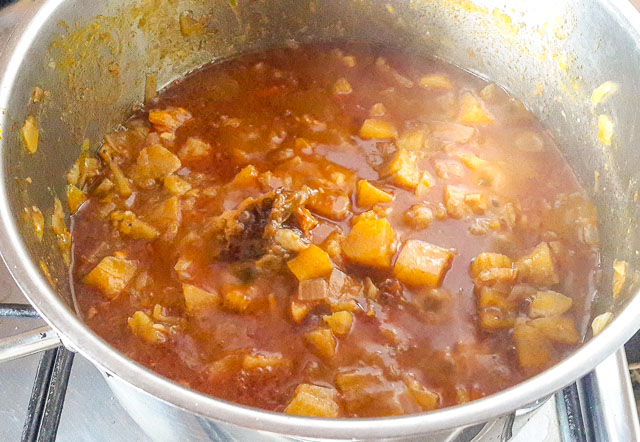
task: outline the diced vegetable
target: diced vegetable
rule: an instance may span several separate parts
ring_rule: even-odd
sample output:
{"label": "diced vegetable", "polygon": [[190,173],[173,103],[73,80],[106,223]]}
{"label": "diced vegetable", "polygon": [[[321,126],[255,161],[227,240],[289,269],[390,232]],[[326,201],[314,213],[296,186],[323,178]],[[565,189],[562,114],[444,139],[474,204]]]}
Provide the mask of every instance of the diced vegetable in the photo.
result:
{"label": "diced vegetable", "polygon": [[546,242],[540,242],[529,255],[521,258],[515,262],[515,266],[518,270],[520,279],[544,286],[551,286],[559,283],[559,277],[555,270],[555,268],[551,254],[550,248]]}
{"label": "diced vegetable", "polygon": [[383,139],[396,138],[398,134],[396,128],[392,123],[379,119],[366,119],[363,124],[360,130],[360,137],[364,139]]}
{"label": "diced vegetable", "polygon": [[385,415],[398,415],[404,413],[403,400],[409,399],[407,388],[403,382],[391,382],[384,377],[381,368],[364,367],[341,372],[336,375],[335,382],[338,390],[342,393],[347,411],[353,413],[357,413],[361,416],[366,416],[367,409],[374,404],[376,412]]}
{"label": "diced vegetable", "polygon": [[39,241],[41,241],[43,237],[44,231],[44,217],[42,213],[38,207],[34,205],[31,208],[31,213],[32,223],[34,228],[34,232]]}
{"label": "diced vegetable", "polygon": [[445,142],[464,144],[471,140],[476,133],[476,128],[471,127],[456,123],[448,122],[437,122],[430,125],[432,131],[431,135],[435,138],[439,139]]}
{"label": "diced vegetable", "polygon": [[160,132],[173,132],[181,126],[192,117],[188,111],[179,107],[174,109],[160,110],[150,110],[148,117],[150,123]]}
{"label": "diced vegetable", "polygon": [[346,95],[351,93],[352,92],[352,88],[349,82],[344,78],[339,78],[335,83],[333,86],[332,91],[334,95]]}
{"label": "diced vegetable", "polygon": [[291,301],[290,307],[291,315],[295,323],[301,323],[306,317],[309,311],[309,307],[307,305],[293,301]]}
{"label": "diced vegetable", "polygon": [[420,86],[430,89],[444,89],[449,90],[453,89],[453,85],[449,78],[443,75],[439,74],[434,74],[430,75],[424,76],[420,78]]}
{"label": "diced vegetable", "polygon": [[249,291],[246,289],[238,287],[239,288],[231,288],[224,291],[223,302],[223,306],[227,309],[237,313],[243,313],[248,310],[252,303],[252,299],[249,295]]}
{"label": "diced vegetable", "polygon": [[392,202],[394,197],[391,193],[384,191],[373,185],[368,180],[360,180],[357,184],[357,204],[361,207],[371,207],[377,204]]}
{"label": "diced vegetable", "polygon": [[182,284],[182,289],[187,313],[191,314],[214,309],[220,304],[220,297],[217,293],[204,290],[193,285],[189,284]]}
{"label": "diced vegetable", "polygon": [[606,312],[599,315],[594,318],[591,325],[593,334],[595,336],[602,332],[606,326],[613,318],[613,312]]}
{"label": "diced vegetable", "polygon": [[155,226],[163,229],[170,228],[177,229],[181,221],[181,210],[179,201],[176,196],[172,196],[156,207],[151,213],[149,217],[150,221],[152,221]]}
{"label": "diced vegetable", "polygon": [[244,354],[233,353],[235,354],[230,354],[223,357],[210,364],[205,371],[211,376],[220,376],[232,373],[236,373],[242,369],[242,363],[244,359]]}
{"label": "diced vegetable", "polygon": [[511,268],[494,268],[486,270],[479,273],[474,282],[478,285],[494,285],[500,283],[505,283],[510,284],[514,282],[517,276],[517,269]]}
{"label": "diced vegetable", "polygon": [[334,334],[340,336],[344,336],[348,334],[351,329],[352,324],[353,320],[353,314],[347,311],[339,311],[331,314],[323,316],[324,321]]}
{"label": "diced vegetable", "polygon": [[479,99],[470,92],[464,92],[460,98],[460,112],[459,119],[462,123],[469,124],[484,124],[491,123],[493,119],[484,109]]}
{"label": "diced vegetable", "polygon": [[300,384],[296,389],[294,396],[285,409],[285,413],[294,415],[309,416],[332,418],[338,417],[339,413],[339,407],[336,401],[337,392],[334,389],[307,384]]}
{"label": "diced vegetable", "polygon": [[138,336],[148,343],[160,343],[166,341],[166,336],[164,332],[164,327],[161,325],[156,325],[147,314],[141,311],[136,311],[132,317],[128,318],[128,325],[134,335]]}
{"label": "diced vegetable", "polygon": [[417,161],[417,156],[415,152],[411,152],[404,149],[399,149],[387,165],[382,171],[381,176],[386,177],[391,177],[392,181],[399,186],[414,189],[419,185],[421,178],[421,174],[418,168]]}
{"label": "diced vegetable", "polygon": [[420,240],[409,240],[404,243],[393,269],[394,274],[399,280],[408,285],[417,286],[422,285],[432,287],[438,287],[450,266],[453,259],[453,254],[451,251]]}
{"label": "diced vegetable", "polygon": [[29,115],[26,119],[20,132],[22,137],[23,143],[25,147],[30,154],[35,154],[38,148],[39,135],[39,131],[35,117]]}
{"label": "diced vegetable", "polygon": [[132,190],[129,181],[115,161],[111,160],[108,163],[110,169],[113,175],[113,178],[117,192],[123,197],[127,197],[132,194]]}
{"label": "diced vegetable", "polygon": [[476,214],[484,214],[488,207],[488,202],[486,198],[482,194],[478,193],[467,193],[464,197],[464,201],[467,206]]}
{"label": "diced vegetable", "polygon": [[535,319],[530,322],[530,325],[541,332],[548,340],[566,344],[574,344],[578,342],[580,338],[572,319],[564,317],[548,317]]}
{"label": "diced vegetable", "polygon": [[326,280],[322,278],[317,278],[313,279],[308,279],[300,281],[298,288],[298,299],[306,301],[311,301],[326,300],[328,297],[328,285]]}
{"label": "diced vegetable", "polygon": [[110,179],[106,178],[104,178],[100,183],[92,192],[93,195],[100,197],[105,196],[113,189],[115,185],[114,184]]}
{"label": "diced vegetable", "polygon": [[394,233],[392,227],[386,219],[379,219],[365,220],[367,219],[357,222],[342,243],[342,251],[348,259],[357,264],[380,268],[386,268],[390,267],[392,257],[394,253]]}
{"label": "diced vegetable", "polygon": [[434,217],[432,210],[428,207],[424,205],[414,205],[404,213],[404,221],[409,225],[418,230],[424,229],[428,228]]}
{"label": "diced vegetable", "polygon": [[447,185],[444,189],[444,203],[449,216],[459,219],[470,214],[470,209],[465,203],[465,192],[453,186]]}
{"label": "diced vegetable", "polygon": [[318,225],[319,221],[313,216],[309,210],[303,207],[298,207],[296,210],[296,219],[298,224],[303,231],[307,233],[310,232]]}
{"label": "diced vegetable", "polygon": [[266,355],[262,354],[251,354],[245,356],[242,363],[242,367],[244,370],[267,369],[271,369],[290,365],[292,361],[290,361],[279,354],[270,354]]}
{"label": "diced vegetable", "polygon": [[484,308],[479,311],[480,324],[481,328],[488,331],[513,328],[514,324],[514,318],[511,312],[496,308]]}
{"label": "diced vegetable", "polygon": [[541,369],[548,365],[551,360],[551,351],[550,346],[544,334],[537,328],[530,325],[523,321],[519,321],[515,324],[513,334],[519,363],[524,368]]}
{"label": "diced vegetable", "polygon": [[164,178],[163,185],[171,194],[176,195],[182,195],[191,189],[192,187],[188,182],[175,175],[169,175]]}
{"label": "diced vegetable", "polygon": [[302,251],[309,247],[309,244],[305,243],[296,232],[290,229],[277,229],[274,239],[276,243],[277,243],[285,249],[291,252],[297,253]]}
{"label": "diced vegetable", "polygon": [[320,328],[305,334],[305,339],[314,349],[318,355],[326,359],[331,359],[335,356],[336,346],[336,341],[331,330],[328,328]]}
{"label": "diced vegetable", "polygon": [[573,302],[572,298],[563,295],[553,291],[539,291],[533,298],[529,307],[529,316],[533,318],[550,317],[561,315],[570,309]]}
{"label": "diced vegetable", "polygon": [[140,239],[153,240],[159,236],[159,232],[151,225],[137,218],[135,214],[130,211],[114,211],[108,217],[117,225],[120,232],[135,239]]}
{"label": "diced vegetable", "polygon": [[492,307],[507,311],[513,308],[513,302],[500,292],[490,287],[483,286],[480,291],[480,297],[478,303],[478,307],[481,309]]}
{"label": "diced vegetable", "polygon": [[340,221],[346,217],[351,207],[351,202],[349,197],[344,191],[336,189],[317,189],[309,198],[306,205],[311,211],[319,215],[333,220]]}
{"label": "diced vegetable", "polygon": [[495,268],[512,268],[512,262],[510,258],[505,255],[494,253],[480,253],[471,264],[471,274],[475,279],[481,272]]}
{"label": "diced vegetable", "polygon": [[318,246],[310,245],[309,247],[301,251],[296,258],[290,260],[287,264],[288,267],[295,276],[300,281],[322,277],[330,274],[333,268],[333,264],[328,254]]}
{"label": "diced vegetable", "polygon": [[178,155],[181,160],[186,161],[191,161],[201,159],[210,155],[211,151],[211,146],[198,138],[193,137],[189,137],[186,141],[183,147],[178,151]]}
{"label": "diced vegetable", "polygon": [[604,114],[598,115],[598,138],[602,144],[607,146],[611,146],[614,130],[614,126],[613,122],[609,116]]}
{"label": "diced vegetable", "polygon": [[231,183],[232,186],[241,188],[254,186],[257,185],[257,178],[259,173],[257,169],[252,165],[248,165],[238,172],[234,178]]}
{"label": "diced vegetable", "polygon": [[460,161],[466,166],[471,169],[476,170],[488,165],[488,161],[480,158],[473,154],[468,153],[466,154],[458,154],[457,156]]}
{"label": "diced vegetable", "polygon": [[613,275],[612,291],[614,299],[618,297],[625,283],[628,266],[628,264],[626,261],[614,260],[613,265],[614,274]]}
{"label": "diced vegetable", "polygon": [[75,213],[78,209],[86,200],[86,196],[79,188],[72,184],[67,186],[67,200],[68,204],[71,214]]}
{"label": "diced vegetable", "polygon": [[405,374],[402,378],[410,393],[415,402],[425,411],[433,410],[437,408],[440,399],[438,394],[430,391],[419,382],[411,375]]}
{"label": "diced vegetable", "polygon": [[157,144],[143,148],[137,159],[135,174],[135,180],[137,184],[146,187],[149,180],[161,180],[181,167],[181,163],[178,157],[161,145]]}
{"label": "diced vegetable", "polygon": [[123,291],[135,275],[137,266],[136,262],[113,256],[109,256],[102,259],[98,265],[85,276],[84,283],[100,289],[105,296],[111,299],[115,298],[119,293]]}
{"label": "diced vegetable", "polygon": [[372,117],[381,117],[385,115],[386,111],[386,110],[385,106],[381,103],[375,103],[371,108],[368,114]]}
{"label": "diced vegetable", "polygon": [[416,130],[405,133],[396,140],[396,144],[399,149],[403,149],[411,151],[418,151],[424,149],[428,147],[428,143],[427,139],[423,130]]}

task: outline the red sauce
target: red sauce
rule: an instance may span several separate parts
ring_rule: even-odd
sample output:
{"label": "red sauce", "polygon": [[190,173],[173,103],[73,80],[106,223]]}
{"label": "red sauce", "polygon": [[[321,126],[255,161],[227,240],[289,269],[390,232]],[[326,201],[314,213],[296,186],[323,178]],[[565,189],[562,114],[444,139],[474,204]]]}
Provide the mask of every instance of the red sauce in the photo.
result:
{"label": "red sauce", "polygon": [[[206,67],[169,86],[155,100],[105,139],[101,172],[83,185],[89,199],[73,217],[73,281],[77,302],[88,325],[120,351],[166,377],[219,398],[274,411],[344,417],[413,413],[471,400],[505,389],[552,365],[577,346],[585,330],[599,259],[596,212],[551,136],[523,106],[500,89],[445,63],[363,44],[347,44],[278,49],[243,56]],[[390,265],[369,265],[341,242],[346,236],[354,248],[367,246],[352,235],[356,217],[373,208],[358,205],[360,179],[394,198],[377,204],[369,216],[379,228],[386,221],[393,231]],[[398,263],[408,240],[420,240],[428,255],[435,249],[452,258],[438,269],[420,267],[420,254],[408,256],[409,270],[402,274]],[[505,255],[509,262],[474,275],[470,264],[484,251]],[[305,253],[312,257],[300,267],[314,278],[301,281],[288,262]],[[109,275],[92,270],[107,256],[121,265]],[[346,332],[323,318],[339,311],[335,319],[352,318]],[[321,404],[309,405],[300,383],[323,387],[310,392]],[[331,291],[338,269],[350,281],[336,293]],[[310,282],[326,289],[319,300],[308,300]],[[304,207],[317,225],[310,229],[296,210]],[[115,169],[123,171],[131,194],[120,187]],[[445,198],[446,189],[461,190],[461,201]],[[323,250],[320,255],[300,251],[311,243]],[[365,243],[383,241],[365,229]],[[409,160],[400,172],[392,165],[401,157]],[[207,292],[184,295],[185,284]],[[321,329],[321,344],[308,335]],[[202,302],[186,306],[189,295]],[[373,123],[374,137],[363,125]],[[406,212],[419,205],[411,219]],[[327,258],[332,268],[322,270]]]}

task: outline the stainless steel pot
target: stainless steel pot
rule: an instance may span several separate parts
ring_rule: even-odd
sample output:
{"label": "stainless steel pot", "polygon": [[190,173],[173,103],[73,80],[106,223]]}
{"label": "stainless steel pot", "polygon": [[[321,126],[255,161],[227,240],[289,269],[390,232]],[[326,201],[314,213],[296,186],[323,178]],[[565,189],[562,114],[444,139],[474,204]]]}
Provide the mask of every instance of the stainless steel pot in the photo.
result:
{"label": "stainless steel pot", "polygon": [[[82,1],[66,0],[23,0],[0,13],[0,142],[0,220],[0,251],[17,284],[66,345],[80,352],[103,371],[114,392],[138,422],[142,422],[161,439],[218,438],[215,428],[251,440],[282,435],[310,438],[359,439],[425,437],[447,438],[467,427],[494,419],[532,404],[582,376],[621,346],[640,325],[640,298],[638,287],[640,265],[637,192],[640,184],[639,132],[640,84],[640,15],[624,0],[547,0],[507,2],[488,0],[345,1],[321,0],[199,0]],[[118,353],[85,326],[73,308],[67,275],[48,222],[43,242],[37,240],[26,208],[37,205],[49,221],[54,196],[64,196],[65,173],[76,158],[84,137],[95,147],[103,135],[125,118],[135,100],[142,101],[146,75],[154,74],[162,85],[208,62],[266,46],[321,39],[374,40],[439,57],[499,83],[525,103],[549,127],[599,207],[603,260],[603,282],[593,306],[593,315],[612,310],[615,317],[605,330],[563,361],[535,377],[508,390],[468,404],[419,415],[380,419],[315,419],[290,416],[243,407],[197,393],[157,375]],[[18,131],[27,115],[38,116],[41,137],[39,150],[32,156],[23,148]],[[611,295],[611,262],[621,258],[631,263],[625,291],[615,303]],[[615,126],[613,146],[603,146],[597,139],[597,114],[611,115]],[[601,104],[593,105],[590,100],[592,90],[607,79],[617,83],[618,91]],[[205,32],[186,36],[180,33],[179,16],[186,13],[203,22]],[[50,332],[43,339],[31,335],[12,340],[11,344],[28,341],[27,350],[49,345],[57,338]],[[30,97],[35,85],[50,93],[36,103]],[[13,357],[26,350],[11,348]]]}

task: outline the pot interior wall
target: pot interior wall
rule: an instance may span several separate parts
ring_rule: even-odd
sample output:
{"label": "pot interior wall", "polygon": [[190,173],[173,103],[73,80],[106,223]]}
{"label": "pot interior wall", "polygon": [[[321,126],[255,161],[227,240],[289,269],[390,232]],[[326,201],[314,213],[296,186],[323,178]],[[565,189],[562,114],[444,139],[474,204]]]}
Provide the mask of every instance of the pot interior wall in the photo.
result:
{"label": "pot interior wall", "polygon": [[[441,58],[496,82],[523,101],[550,129],[596,202],[600,215],[604,273],[594,313],[611,309],[611,263],[614,258],[628,260],[631,269],[638,268],[639,234],[632,228],[639,211],[634,199],[640,179],[639,168],[634,163],[640,94],[632,72],[640,63],[637,36],[624,17],[606,14],[607,3],[595,1],[540,0],[536,2],[512,2],[506,9],[503,2],[486,0],[376,1],[293,0],[276,2],[263,0],[147,1],[78,2],[69,0],[45,2],[10,63],[17,76],[2,80],[12,85],[10,95],[0,99],[7,110],[0,115],[1,147],[11,206],[23,240],[34,261],[45,263],[51,274],[56,292],[71,305],[68,278],[50,224],[54,196],[64,201],[65,173],[78,156],[83,139],[88,138],[93,149],[97,148],[104,134],[118,125],[143,98],[146,76],[153,75],[161,86],[202,65],[246,51],[298,41],[347,39],[374,41]],[[27,115],[37,115],[40,128],[40,146],[35,156],[25,152],[18,131]],[[613,147],[605,147],[597,140],[597,114],[610,114],[615,124]],[[618,92],[596,108],[589,102],[593,89],[608,79],[618,84]],[[43,242],[37,240],[27,208],[38,205],[47,220]],[[36,85],[49,93],[42,102],[34,103],[29,96]],[[184,22],[197,23],[197,31],[187,36],[180,25],[180,16]],[[634,272],[625,293],[633,293],[637,279]],[[600,173],[597,187],[594,182],[594,172]]]}

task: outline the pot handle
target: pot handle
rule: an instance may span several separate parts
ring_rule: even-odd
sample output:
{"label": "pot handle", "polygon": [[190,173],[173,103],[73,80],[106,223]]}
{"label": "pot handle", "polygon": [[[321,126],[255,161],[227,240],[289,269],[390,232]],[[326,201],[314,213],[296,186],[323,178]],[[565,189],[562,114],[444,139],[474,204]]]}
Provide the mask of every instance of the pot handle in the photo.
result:
{"label": "pot handle", "polygon": [[[59,346],[61,342],[59,337],[55,331],[47,325],[12,336],[0,338],[0,363],[6,361],[18,358]],[[0,317],[13,318],[39,318],[37,312],[30,305],[14,304],[0,304]]]}

